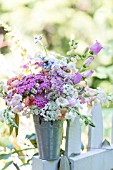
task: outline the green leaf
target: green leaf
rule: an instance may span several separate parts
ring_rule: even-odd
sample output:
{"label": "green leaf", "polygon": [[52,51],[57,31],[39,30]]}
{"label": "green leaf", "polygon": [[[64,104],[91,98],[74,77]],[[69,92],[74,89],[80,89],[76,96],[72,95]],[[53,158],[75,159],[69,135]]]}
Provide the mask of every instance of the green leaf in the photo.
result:
{"label": "green leaf", "polygon": [[24,138],[31,140],[36,140],[36,135],[37,134],[33,133],[30,135],[26,135],[26,137]]}
{"label": "green leaf", "polygon": [[110,142],[106,139],[102,142],[102,145],[103,147],[108,146],[110,146]]}
{"label": "green leaf", "polygon": [[84,149],[84,145],[85,144],[81,143],[81,148],[82,152]]}
{"label": "green leaf", "polygon": [[19,124],[19,115],[17,113],[15,117],[15,122],[18,127],[18,128],[15,127],[16,136],[18,136]]}
{"label": "green leaf", "polygon": [[37,148],[36,135],[37,134],[33,133],[30,135],[26,135],[26,137],[25,138],[30,140],[30,141],[35,148]]}
{"label": "green leaf", "polygon": [[4,170],[8,167],[13,163],[13,161],[9,161],[9,163],[8,161],[2,169],[3,170]]}
{"label": "green leaf", "polygon": [[0,160],[4,159],[8,159],[11,155],[12,154],[0,154]]}
{"label": "green leaf", "polygon": [[9,129],[10,131],[10,136],[12,134],[13,130],[13,126],[8,127],[11,129]]}

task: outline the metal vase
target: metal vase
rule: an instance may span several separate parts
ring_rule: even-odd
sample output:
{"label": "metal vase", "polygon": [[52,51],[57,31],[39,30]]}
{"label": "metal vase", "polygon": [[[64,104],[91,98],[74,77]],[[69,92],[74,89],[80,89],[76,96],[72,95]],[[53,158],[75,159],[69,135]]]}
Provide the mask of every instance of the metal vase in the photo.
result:
{"label": "metal vase", "polygon": [[59,121],[61,120],[50,122],[52,121],[45,121],[44,119],[40,119],[40,117],[36,115],[34,115],[33,118],[34,118],[35,130],[36,130],[37,142],[39,150],[40,159],[51,161],[49,160],[55,160],[59,158],[60,154],[60,148],[62,137],[63,121]]}

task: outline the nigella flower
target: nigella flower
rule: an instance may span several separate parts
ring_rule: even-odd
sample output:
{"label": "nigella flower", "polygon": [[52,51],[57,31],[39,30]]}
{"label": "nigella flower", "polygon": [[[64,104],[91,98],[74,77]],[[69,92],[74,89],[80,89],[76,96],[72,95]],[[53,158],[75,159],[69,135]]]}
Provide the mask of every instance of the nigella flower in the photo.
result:
{"label": "nigella flower", "polygon": [[92,53],[93,51],[93,55],[94,53],[95,55],[99,53],[103,48],[101,44],[96,40],[96,43],[91,46],[90,49]]}
{"label": "nigella flower", "polygon": [[45,60],[45,56],[42,56],[41,59],[44,60]]}

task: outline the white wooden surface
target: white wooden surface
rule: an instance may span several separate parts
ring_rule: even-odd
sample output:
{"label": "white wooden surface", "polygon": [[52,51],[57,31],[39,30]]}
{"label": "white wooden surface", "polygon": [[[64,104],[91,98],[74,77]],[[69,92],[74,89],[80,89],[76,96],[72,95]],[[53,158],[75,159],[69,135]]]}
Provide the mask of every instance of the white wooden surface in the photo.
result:
{"label": "white wooden surface", "polygon": [[113,113],[112,115],[112,125],[111,138],[111,144],[113,144]]}
{"label": "white wooden surface", "polygon": [[95,127],[91,127],[90,125],[89,129],[89,133],[88,136],[89,134],[88,142],[88,146],[89,150],[99,148],[101,148],[101,146],[103,139],[103,124],[102,111],[101,107],[98,103],[96,106],[95,104],[92,108],[91,115],[92,113],[92,120],[95,125]]}
{"label": "white wooden surface", "polygon": [[66,154],[67,156],[71,156],[72,153],[76,154],[80,154],[81,146],[81,128],[79,118],[79,116],[77,116],[73,122],[70,122],[69,132],[68,137],[68,141]]}
{"label": "white wooden surface", "polygon": [[113,147],[111,150],[107,150],[103,149],[90,151],[84,154],[82,154],[78,156],[72,158],[72,157],[70,158],[71,164],[71,170],[111,170],[113,167]]}
{"label": "white wooden surface", "polygon": [[38,155],[37,157],[36,155],[34,158],[33,156],[33,160],[32,163],[33,161],[32,170],[58,170],[58,162],[59,160],[52,161],[48,161],[39,159]]}

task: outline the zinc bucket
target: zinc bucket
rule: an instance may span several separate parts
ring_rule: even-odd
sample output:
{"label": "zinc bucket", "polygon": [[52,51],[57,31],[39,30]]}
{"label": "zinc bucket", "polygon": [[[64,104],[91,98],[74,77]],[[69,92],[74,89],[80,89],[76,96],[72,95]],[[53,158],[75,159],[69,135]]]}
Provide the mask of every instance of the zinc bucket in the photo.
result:
{"label": "zinc bucket", "polygon": [[47,160],[49,161],[58,159],[60,155],[60,147],[62,139],[62,133],[63,125],[63,121],[58,120],[54,121],[45,121],[42,117],[40,120],[40,117],[36,115],[33,116],[34,120],[35,128],[37,140],[37,143],[39,151],[40,159]]}

